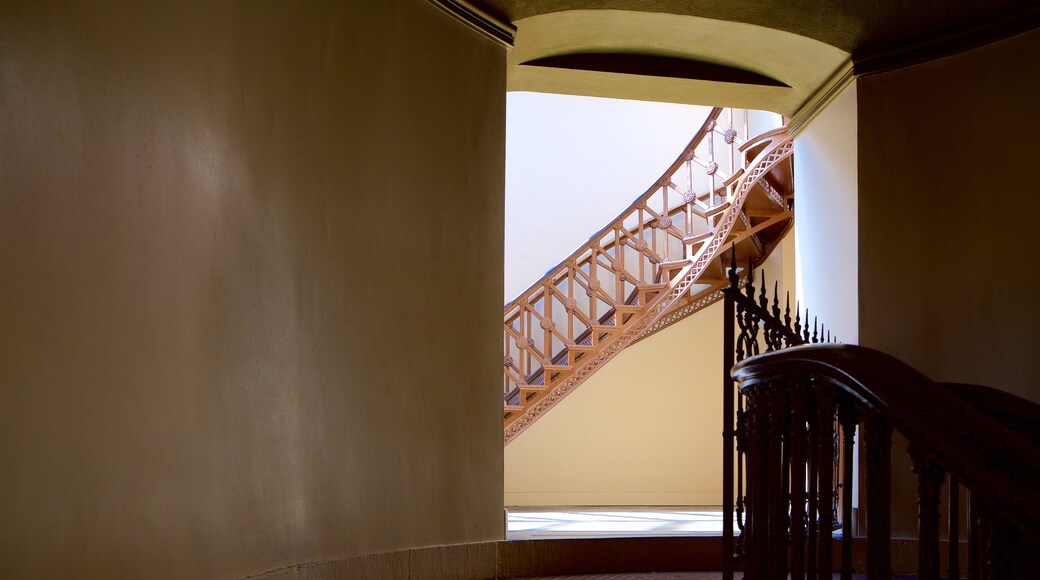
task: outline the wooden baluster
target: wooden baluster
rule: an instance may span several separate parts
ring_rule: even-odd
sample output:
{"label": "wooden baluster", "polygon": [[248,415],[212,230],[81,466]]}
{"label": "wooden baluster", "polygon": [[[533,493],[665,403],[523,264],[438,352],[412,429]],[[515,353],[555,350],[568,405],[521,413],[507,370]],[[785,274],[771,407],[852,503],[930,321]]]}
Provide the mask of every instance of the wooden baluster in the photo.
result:
{"label": "wooden baluster", "polygon": [[589,298],[589,304],[590,324],[598,324],[599,317],[597,313],[598,309],[598,296],[597,289],[599,284],[597,270],[597,253],[594,248],[590,253],[589,258],[589,264],[588,285],[587,294]]}
{"label": "wooden baluster", "polygon": [[831,385],[817,383],[817,419],[819,426],[818,462],[819,478],[817,502],[819,540],[817,571],[819,580],[831,580],[832,574],[833,484],[834,442],[833,444],[835,410]]}
{"label": "wooden baluster", "polygon": [[568,273],[567,278],[568,282],[567,295],[568,300],[567,307],[568,314],[567,319],[568,323],[567,336],[569,340],[573,343],[575,338],[574,325],[575,316],[575,311],[577,303],[574,297],[575,278],[574,271],[575,269],[572,263],[568,268]]}
{"label": "wooden baluster", "polygon": [[766,535],[767,557],[766,578],[772,580],[782,578],[786,575],[786,539],[787,535],[786,514],[787,499],[782,484],[782,472],[783,418],[787,411],[784,407],[784,387],[783,383],[773,382],[767,394],[769,407],[769,425],[767,443],[767,469],[766,478],[768,515]]}
{"label": "wooden baluster", "polygon": [[980,528],[979,508],[978,501],[975,493],[969,490],[968,503],[968,580],[981,580],[980,571],[981,552],[980,551]]}
{"label": "wooden baluster", "polygon": [[918,580],[939,580],[940,561],[939,548],[939,509],[940,493],[945,474],[940,467],[914,447],[910,446],[909,451],[912,461],[912,468],[918,479],[918,515],[919,523],[918,546]]}
{"label": "wooden baluster", "polygon": [[737,489],[735,511],[735,520],[741,535],[736,546],[736,554],[744,554],[743,534],[744,530],[745,504],[745,474],[744,467],[746,463],[747,441],[747,421],[743,397],[738,397],[737,423],[736,434],[737,444],[736,483]]}
{"label": "wooden baluster", "polygon": [[747,552],[755,556],[748,559],[745,574],[745,580],[760,580],[764,579],[762,567],[763,555],[767,553],[762,543],[766,531],[758,526],[765,524],[763,493],[766,483],[762,476],[762,459],[764,458],[763,433],[768,433],[765,423],[766,408],[755,388],[747,393],[747,411],[749,435],[747,461],[748,494],[747,501],[747,519],[745,527],[746,545]]}
{"label": "wooden baluster", "polygon": [[791,524],[790,504],[791,490],[791,439],[792,423],[791,418],[792,406],[791,391],[793,383],[789,382],[783,384],[779,397],[781,404],[780,414],[778,418],[780,422],[781,468],[779,487],[780,500],[777,504],[777,524],[775,533],[780,539],[778,558],[779,565],[777,571],[777,577],[781,579],[787,579],[788,570],[789,532]]}
{"label": "wooden baluster", "polygon": [[949,508],[948,543],[949,547],[948,556],[948,578],[951,580],[957,580],[960,578],[959,557],[959,531],[960,517],[959,484],[957,477],[951,473],[949,479]]}
{"label": "wooden baluster", "polygon": [[808,460],[808,479],[807,512],[808,526],[807,535],[806,572],[808,578],[815,579],[817,575],[817,570],[819,535],[818,501],[819,491],[819,454],[818,449],[821,444],[817,409],[819,404],[817,400],[814,383],[809,381],[807,392],[810,396],[807,416],[809,437]]}
{"label": "wooden baluster", "polygon": [[790,571],[792,580],[805,580],[806,518],[806,475],[807,463],[806,458],[807,436],[806,426],[808,405],[806,391],[804,385],[797,385],[791,388],[792,403],[791,430],[791,467],[790,471],[791,523]]}
{"label": "wooden baluster", "polygon": [[[544,348],[542,351],[548,363],[552,364],[553,353],[552,342],[553,338],[552,329],[553,320],[552,313],[552,292],[550,283],[546,283],[543,287],[542,293],[543,303],[543,318],[541,324],[543,331]],[[550,383],[550,372],[544,371],[544,383],[547,387]]]}
{"label": "wooden baluster", "polygon": [[843,446],[841,454],[842,475],[841,490],[842,494],[841,503],[842,544],[841,549],[841,580],[851,580],[852,574],[852,544],[853,540],[852,517],[853,464],[855,437],[855,431],[858,420],[858,415],[851,401],[845,399],[839,407],[838,416],[841,427]]}
{"label": "wooden baluster", "polygon": [[870,414],[865,423],[864,443],[867,464],[866,469],[867,541],[868,580],[892,580],[890,548],[891,528],[891,443],[892,427],[887,421],[875,414]]}

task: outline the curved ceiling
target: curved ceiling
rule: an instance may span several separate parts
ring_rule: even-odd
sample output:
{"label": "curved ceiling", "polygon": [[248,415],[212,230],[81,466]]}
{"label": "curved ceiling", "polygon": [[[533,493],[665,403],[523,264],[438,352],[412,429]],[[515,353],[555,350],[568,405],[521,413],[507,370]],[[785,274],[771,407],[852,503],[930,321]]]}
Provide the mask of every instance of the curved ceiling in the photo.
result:
{"label": "curved ceiling", "polygon": [[868,0],[542,0],[468,0],[503,21],[515,23],[537,15],[574,10],[623,10],[692,16],[748,24],[785,31],[829,44],[853,55],[856,60],[873,53],[893,51],[924,40],[950,35],[988,23],[1011,20],[1036,22],[1038,9],[1035,0]]}
{"label": "curved ceiling", "polygon": [[508,53],[508,90],[558,93],[707,105],[721,105],[771,110],[791,116],[805,100],[849,59],[849,53],[820,41],[784,31],[743,23],[667,13],[614,10],[575,10],[537,15],[514,22],[517,29],[514,48]]}

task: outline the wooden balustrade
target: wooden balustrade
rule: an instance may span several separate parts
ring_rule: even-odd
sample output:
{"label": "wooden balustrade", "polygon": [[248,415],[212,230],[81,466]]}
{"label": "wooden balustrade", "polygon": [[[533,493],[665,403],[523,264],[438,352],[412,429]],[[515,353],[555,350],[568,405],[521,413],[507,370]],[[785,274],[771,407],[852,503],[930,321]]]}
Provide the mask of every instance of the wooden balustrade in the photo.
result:
{"label": "wooden balustrade", "polygon": [[[918,501],[917,578],[931,580],[961,577],[959,519],[959,486],[969,490],[967,578],[1000,580],[1035,577],[1040,558],[1040,449],[1035,438],[1040,427],[1040,406],[985,387],[936,384],[895,358],[867,348],[834,344],[801,346],[753,356],[735,365],[731,373],[747,403],[742,420],[746,434],[746,517],[741,538],[746,580],[831,579],[834,516],[840,512],[842,535],[839,557],[841,578],[852,578],[853,531],[851,521],[852,446],[856,432],[862,433],[865,459],[863,524],[866,528],[867,578],[891,579],[891,444],[893,430],[909,440]],[[941,560],[940,510],[947,473],[951,484],[948,493],[948,560]],[[835,485],[833,465],[839,466],[840,485]]]}
{"label": "wooden balustrade", "polygon": [[[729,252],[728,286],[725,290],[724,368],[729,369],[747,357],[788,347],[831,340],[830,333],[814,319],[810,333],[810,314],[796,303],[793,319],[789,293],[781,310],[778,284],[774,284],[771,301],[764,274],[756,291],[754,269],[752,264],[741,274],[737,264],[737,251],[735,247]],[[734,380],[727,372],[724,381],[723,514],[723,552],[732,556],[724,559],[724,578],[733,578],[734,563],[747,551],[754,548],[744,541],[746,533],[745,516],[751,502],[751,495],[745,494],[744,485],[752,469],[746,459],[752,440],[750,436],[751,415],[743,397],[737,397]],[[819,469],[819,434],[801,428],[813,411],[802,399],[795,399],[792,411],[792,432],[783,431],[783,448],[797,468],[807,473],[805,484],[792,485],[788,490],[793,505],[804,506],[802,510],[792,510],[791,517],[798,525],[791,531],[791,545],[803,547],[792,551],[792,570],[816,572],[820,506],[817,501],[820,489],[831,490],[830,497],[837,497],[837,488],[820,486]],[[834,426],[834,433],[841,433],[844,449],[853,444],[853,432]],[[843,490],[842,515],[851,508],[850,487]],[[849,421],[855,414],[846,408],[844,417],[834,417],[835,421]],[[833,520],[839,521],[836,509],[827,509]],[[852,469],[851,464],[844,464],[842,473]],[[830,481],[840,481],[836,471]],[[734,522],[741,535],[735,538]],[[851,548],[843,545],[843,554]]]}
{"label": "wooden balustrade", "polygon": [[686,148],[659,179],[624,212],[504,308],[503,394],[506,444],[627,345],[716,301],[726,285],[724,255],[729,247],[745,261],[763,261],[791,226],[791,143],[783,127],[750,137],[749,111],[715,108]]}

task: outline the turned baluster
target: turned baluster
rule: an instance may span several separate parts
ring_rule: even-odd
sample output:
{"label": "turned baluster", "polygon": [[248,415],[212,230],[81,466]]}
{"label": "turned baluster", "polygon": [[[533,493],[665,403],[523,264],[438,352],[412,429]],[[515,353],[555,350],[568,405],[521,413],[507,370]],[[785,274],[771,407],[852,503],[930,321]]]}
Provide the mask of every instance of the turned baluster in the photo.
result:
{"label": "turned baluster", "polygon": [[918,580],[939,580],[940,561],[939,548],[939,505],[941,488],[945,475],[944,471],[936,464],[912,445],[909,450],[912,461],[912,470],[917,476],[919,533],[918,538]]}
{"label": "turned baluster", "polygon": [[960,577],[959,558],[959,531],[960,515],[959,492],[959,483],[957,477],[951,473],[949,480],[949,506],[948,541],[949,548],[948,559],[948,578],[951,580],[958,580]]}
{"label": "turned baluster", "polygon": [[892,427],[888,422],[876,414],[871,414],[865,422],[864,445],[867,464],[865,486],[867,513],[867,538],[868,580],[892,580],[890,547],[891,527],[890,499],[891,471],[891,445]]}
{"label": "turned baluster", "polygon": [[834,448],[833,442],[835,410],[831,385],[817,382],[817,421],[819,430],[818,461],[819,481],[817,498],[818,506],[817,511],[819,520],[818,529],[819,540],[817,570],[819,580],[832,580],[832,540],[833,520],[832,505]]}
{"label": "turned baluster", "polygon": [[790,469],[791,529],[790,571],[792,580],[805,580],[806,518],[807,432],[806,428],[807,414],[807,395],[804,386],[797,385],[791,388],[791,465]]}
{"label": "turned baluster", "polygon": [[842,527],[841,580],[851,580],[852,574],[852,542],[853,538],[852,517],[853,463],[856,425],[858,421],[858,415],[856,409],[846,398],[838,408],[838,417],[843,438],[842,460],[841,509],[842,513],[841,520]]}
{"label": "turned baluster", "polygon": [[808,389],[810,396],[807,417],[807,426],[809,434],[808,465],[807,522],[807,537],[806,574],[809,579],[817,576],[818,529],[819,461],[818,449],[820,445],[819,424],[817,409],[818,404],[814,388],[814,384],[810,382]]}
{"label": "turned baluster", "polygon": [[787,413],[787,408],[784,404],[785,400],[784,385],[780,383],[772,383],[767,394],[769,403],[768,468],[767,477],[768,501],[769,511],[766,543],[768,552],[767,577],[771,580],[786,577],[787,501],[786,490],[782,483],[784,470],[782,450],[784,443],[784,418]]}
{"label": "turned baluster", "polygon": [[748,551],[755,556],[750,559],[751,566],[746,573],[746,580],[764,580],[768,578],[769,562],[769,532],[768,525],[770,509],[769,500],[769,433],[771,412],[768,394],[770,385],[766,384],[754,390],[749,401],[754,407],[752,430],[752,445],[748,455],[748,489],[749,497],[748,520],[750,529]]}

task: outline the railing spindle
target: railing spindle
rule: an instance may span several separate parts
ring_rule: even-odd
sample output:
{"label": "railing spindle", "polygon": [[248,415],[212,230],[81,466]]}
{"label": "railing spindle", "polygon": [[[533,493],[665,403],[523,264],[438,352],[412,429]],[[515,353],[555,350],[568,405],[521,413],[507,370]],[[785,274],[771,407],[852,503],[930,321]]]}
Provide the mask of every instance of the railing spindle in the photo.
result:
{"label": "railing spindle", "polygon": [[807,432],[806,428],[807,416],[807,393],[804,386],[795,384],[791,388],[791,482],[791,531],[790,570],[792,580],[805,580],[806,520],[806,495],[807,463],[806,458]]}
{"label": "railing spindle", "polygon": [[853,465],[857,411],[851,402],[844,400],[839,407],[838,413],[842,436],[843,445],[842,454],[841,514],[842,531],[841,580],[851,580],[852,574],[852,544],[853,540],[852,515]]}
{"label": "railing spindle", "polygon": [[949,508],[948,541],[949,550],[948,555],[948,578],[951,580],[960,580],[959,554],[960,539],[959,532],[960,516],[959,487],[959,483],[956,475],[950,474],[949,479]]}
{"label": "railing spindle", "polygon": [[832,532],[833,528],[832,503],[834,449],[833,441],[835,411],[831,386],[824,383],[816,383],[819,437],[818,438],[818,469],[819,473],[818,496],[818,527],[819,541],[817,571],[819,580],[832,580]]}
{"label": "railing spindle", "polygon": [[939,580],[940,568],[939,543],[939,505],[941,488],[945,475],[944,471],[929,458],[912,445],[909,450],[912,460],[912,468],[917,477],[919,533],[918,538],[918,580]]}
{"label": "railing spindle", "polygon": [[891,568],[890,539],[891,535],[891,502],[890,497],[891,473],[891,445],[892,427],[886,420],[873,413],[866,421],[864,445],[867,458],[866,475],[867,531],[868,580],[891,580],[892,573]]}

